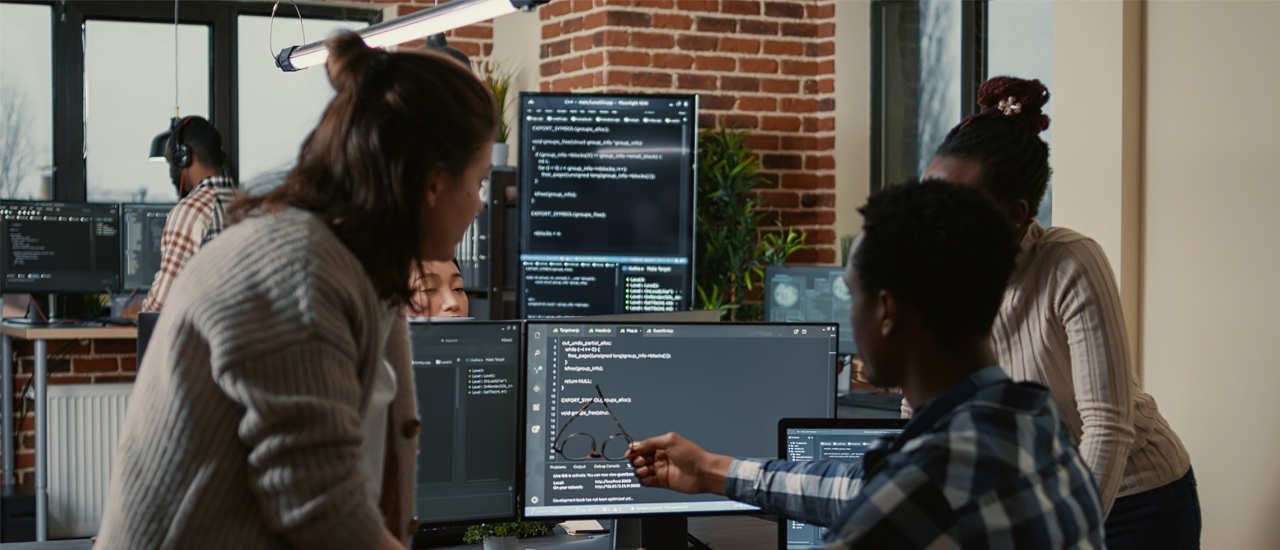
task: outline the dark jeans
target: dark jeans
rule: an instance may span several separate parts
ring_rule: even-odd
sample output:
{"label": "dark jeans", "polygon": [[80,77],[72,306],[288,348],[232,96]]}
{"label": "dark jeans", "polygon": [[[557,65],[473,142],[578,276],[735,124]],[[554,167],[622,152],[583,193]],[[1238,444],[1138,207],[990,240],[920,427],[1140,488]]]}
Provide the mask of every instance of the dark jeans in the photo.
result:
{"label": "dark jeans", "polygon": [[1181,479],[1158,488],[1116,499],[1105,522],[1106,543],[1110,550],[1150,549],[1173,550],[1195,550],[1200,548],[1201,516],[1198,495],[1193,469],[1189,469]]}

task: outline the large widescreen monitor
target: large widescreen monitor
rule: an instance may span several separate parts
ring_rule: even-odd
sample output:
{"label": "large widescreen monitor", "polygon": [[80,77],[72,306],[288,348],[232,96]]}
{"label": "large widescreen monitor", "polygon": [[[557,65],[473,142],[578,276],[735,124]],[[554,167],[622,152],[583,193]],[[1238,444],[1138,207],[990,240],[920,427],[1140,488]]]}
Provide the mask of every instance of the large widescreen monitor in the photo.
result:
{"label": "large widescreen monitor", "polygon": [[786,417],[835,417],[836,327],[832,325],[627,323],[535,322],[526,323],[526,370],[524,515],[530,519],[545,518],[652,516],[744,512],[758,509],[717,495],[687,495],[663,489],[641,488],[624,456],[628,437],[638,440],[674,431],[710,451],[733,456],[775,457],[777,421]]}
{"label": "large widescreen monitor", "polygon": [[121,248],[122,288],[126,290],[149,290],[161,265],[161,242],[164,228],[174,204],[121,204]]}
{"label": "large widescreen monitor", "polygon": [[844,268],[836,266],[767,266],[765,272],[764,320],[770,322],[838,323],[840,328],[839,345],[841,354],[857,354],[857,348],[853,336],[850,317],[851,305],[851,293],[844,279]]}
{"label": "large widescreen monitor", "polygon": [[121,286],[119,204],[14,201],[0,201],[0,259],[3,263],[0,275],[0,292],[37,293],[98,293],[115,291]]}
{"label": "large widescreen monitor", "polygon": [[520,265],[518,296],[519,316],[529,319],[686,310],[692,304],[696,171],[697,98],[693,95],[595,95],[560,93],[520,93],[519,127]]}
{"label": "large widescreen monitor", "polygon": [[516,491],[518,486],[521,426],[519,422],[522,375],[520,322],[434,322],[410,324],[415,388],[420,422],[415,513],[425,527],[508,520],[516,516]]}

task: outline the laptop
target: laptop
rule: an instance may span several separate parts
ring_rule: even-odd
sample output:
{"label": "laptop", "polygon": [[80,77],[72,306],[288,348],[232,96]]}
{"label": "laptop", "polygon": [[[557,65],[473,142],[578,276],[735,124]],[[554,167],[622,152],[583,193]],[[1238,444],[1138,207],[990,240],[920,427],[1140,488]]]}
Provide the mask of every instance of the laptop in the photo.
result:
{"label": "laptop", "polygon": [[[784,418],[778,422],[778,456],[783,459],[800,461],[809,460],[837,459],[852,462],[859,462],[871,442],[883,435],[901,433],[908,419]],[[782,518],[778,523],[778,550],[804,550],[822,548],[827,529],[822,527]]]}

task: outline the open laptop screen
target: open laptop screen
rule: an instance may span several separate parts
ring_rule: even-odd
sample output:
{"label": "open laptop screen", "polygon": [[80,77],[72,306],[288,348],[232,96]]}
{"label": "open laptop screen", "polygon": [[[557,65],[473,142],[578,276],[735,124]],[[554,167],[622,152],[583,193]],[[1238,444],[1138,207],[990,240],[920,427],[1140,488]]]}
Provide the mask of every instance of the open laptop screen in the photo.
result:
{"label": "open laptop screen", "polygon": [[[790,418],[779,421],[779,457],[787,460],[800,461],[835,459],[851,462],[860,462],[868,447],[875,439],[883,435],[900,433],[908,420],[902,419],[802,419]],[[806,523],[784,519],[779,522],[778,550],[803,550],[821,548],[828,529]]]}

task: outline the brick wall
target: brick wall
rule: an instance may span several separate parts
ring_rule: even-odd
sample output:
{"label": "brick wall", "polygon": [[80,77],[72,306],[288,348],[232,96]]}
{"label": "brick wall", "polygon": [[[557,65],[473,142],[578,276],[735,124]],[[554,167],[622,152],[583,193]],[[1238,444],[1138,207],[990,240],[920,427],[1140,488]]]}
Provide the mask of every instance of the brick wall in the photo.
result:
{"label": "brick wall", "polygon": [[764,204],[774,210],[765,223],[781,222],[806,231],[808,249],[793,255],[792,263],[834,263],[838,259],[835,231],[834,0],[782,1],[744,0],[556,0],[539,8],[542,30],[540,75],[542,91],[689,93],[700,95],[700,127],[724,127],[752,130],[749,144],[759,152],[768,182],[760,186]]}
{"label": "brick wall", "polygon": [[[48,362],[48,384],[75,384],[132,382],[136,373],[136,339],[111,339],[107,340],[75,340],[60,354]],[[14,338],[13,345],[15,424],[15,432],[18,436],[18,443],[15,447],[15,474],[21,484],[33,486],[34,464],[34,403],[26,400],[27,416],[20,426],[16,425],[23,406],[22,392],[32,377],[34,370],[34,342]],[[51,355],[69,343],[65,340],[48,340],[48,351]]]}

